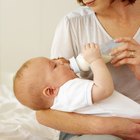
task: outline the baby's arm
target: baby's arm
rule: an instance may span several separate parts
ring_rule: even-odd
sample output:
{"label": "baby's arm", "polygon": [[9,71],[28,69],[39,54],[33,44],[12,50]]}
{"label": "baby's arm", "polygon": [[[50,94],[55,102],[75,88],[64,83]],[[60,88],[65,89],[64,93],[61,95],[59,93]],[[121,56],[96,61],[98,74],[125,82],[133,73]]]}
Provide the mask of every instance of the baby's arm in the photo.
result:
{"label": "baby's arm", "polygon": [[112,94],[114,89],[113,82],[111,75],[105,63],[104,62],[104,61],[101,56],[101,54],[99,48],[96,44],[90,43],[91,44],[87,44],[84,49],[82,53],[84,58],[90,65],[91,69],[93,73],[93,76],[94,84],[92,88],[92,100],[93,102],[97,102],[101,100],[106,98]]}

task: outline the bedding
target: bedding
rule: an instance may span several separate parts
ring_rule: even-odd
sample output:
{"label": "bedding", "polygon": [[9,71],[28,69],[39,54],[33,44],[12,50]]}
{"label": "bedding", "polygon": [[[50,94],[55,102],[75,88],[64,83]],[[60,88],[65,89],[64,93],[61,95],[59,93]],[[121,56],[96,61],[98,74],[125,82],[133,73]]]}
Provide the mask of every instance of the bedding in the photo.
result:
{"label": "bedding", "polygon": [[57,131],[48,127],[46,127],[40,124],[36,121],[35,115],[35,111],[29,109],[19,103],[14,96],[12,89],[11,87],[10,89],[7,85],[3,84],[0,84],[0,140],[58,140],[59,135],[59,131]]}

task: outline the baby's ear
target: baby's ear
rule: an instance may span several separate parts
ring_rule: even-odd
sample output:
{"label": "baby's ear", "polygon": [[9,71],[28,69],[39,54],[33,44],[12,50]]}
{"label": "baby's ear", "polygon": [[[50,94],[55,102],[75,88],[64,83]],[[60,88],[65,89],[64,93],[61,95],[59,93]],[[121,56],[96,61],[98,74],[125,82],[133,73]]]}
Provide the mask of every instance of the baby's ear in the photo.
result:
{"label": "baby's ear", "polygon": [[55,97],[57,95],[58,91],[56,88],[45,87],[43,90],[43,95],[47,97]]}

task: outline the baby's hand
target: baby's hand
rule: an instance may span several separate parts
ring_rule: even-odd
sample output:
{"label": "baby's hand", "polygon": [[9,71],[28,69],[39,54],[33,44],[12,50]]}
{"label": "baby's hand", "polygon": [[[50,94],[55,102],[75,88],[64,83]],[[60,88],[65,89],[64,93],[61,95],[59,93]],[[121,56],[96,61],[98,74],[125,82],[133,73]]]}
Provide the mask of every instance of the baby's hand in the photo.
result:
{"label": "baby's hand", "polygon": [[94,61],[98,59],[102,58],[101,55],[99,47],[96,45],[98,44],[90,43],[84,46],[86,47],[83,49],[82,54],[85,60],[90,64]]}

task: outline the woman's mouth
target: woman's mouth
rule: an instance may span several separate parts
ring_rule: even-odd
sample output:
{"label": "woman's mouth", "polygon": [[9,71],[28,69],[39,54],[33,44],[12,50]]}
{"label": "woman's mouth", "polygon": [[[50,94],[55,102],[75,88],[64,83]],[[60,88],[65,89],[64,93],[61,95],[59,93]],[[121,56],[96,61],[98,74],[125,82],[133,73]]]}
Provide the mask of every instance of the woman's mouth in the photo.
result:
{"label": "woman's mouth", "polygon": [[91,0],[93,1],[87,2],[85,4],[86,6],[90,6],[93,5],[95,0]]}

